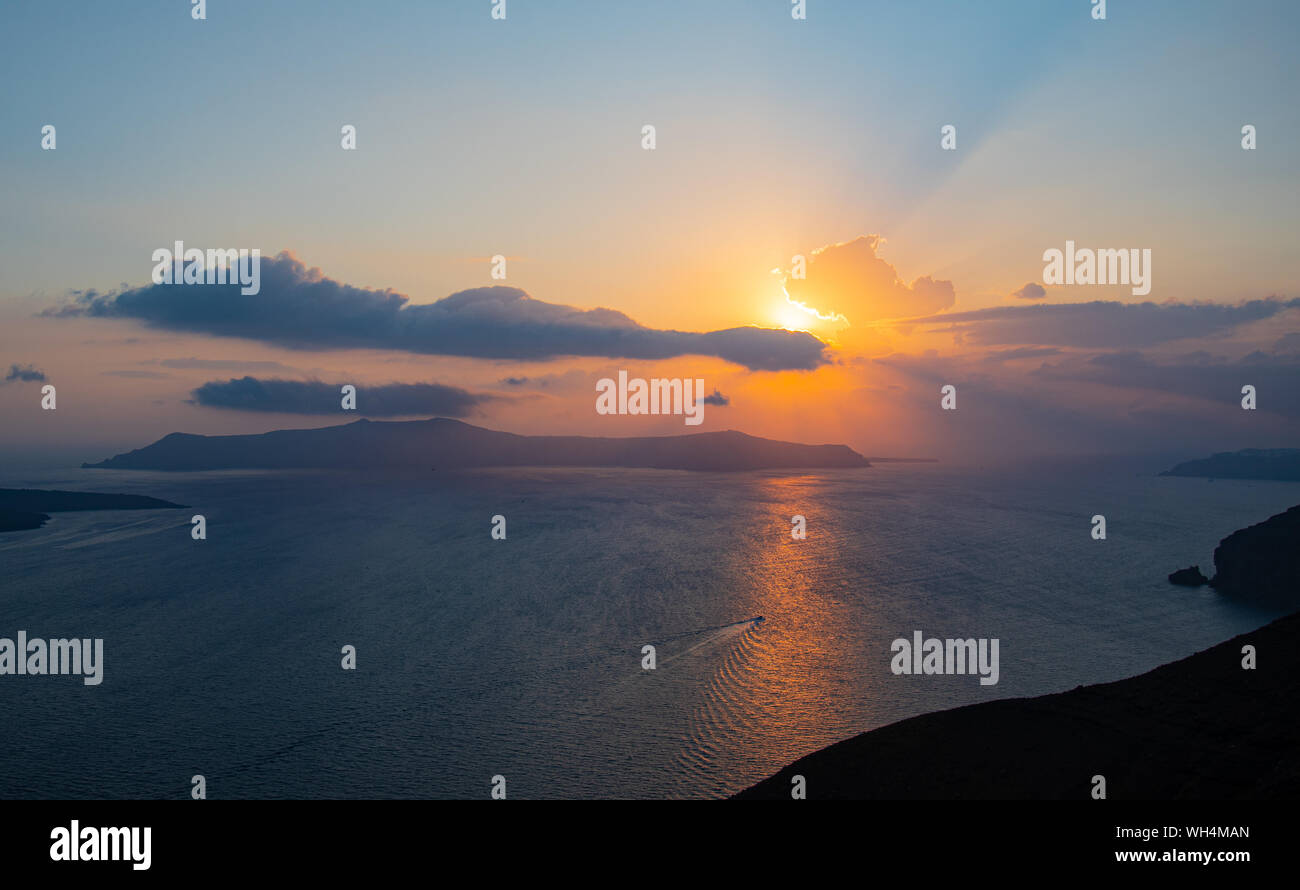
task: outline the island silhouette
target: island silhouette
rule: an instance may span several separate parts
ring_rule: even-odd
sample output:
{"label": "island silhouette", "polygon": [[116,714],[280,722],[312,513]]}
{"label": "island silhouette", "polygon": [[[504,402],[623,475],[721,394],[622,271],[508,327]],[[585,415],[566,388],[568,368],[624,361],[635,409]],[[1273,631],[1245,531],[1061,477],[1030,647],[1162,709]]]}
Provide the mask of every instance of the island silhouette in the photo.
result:
{"label": "island silhouette", "polygon": [[348,424],[314,429],[278,430],[260,434],[220,436],[173,433],[145,447],[95,463],[83,463],[83,468],[189,471],[224,469],[377,469],[381,468],[442,469],[498,467],[611,467],[719,471],[782,469],[869,468],[869,460],[843,444],[811,445],[759,438],[733,430],[658,437],[525,436],[488,429],[445,417],[414,421],[379,422],[362,419]]}

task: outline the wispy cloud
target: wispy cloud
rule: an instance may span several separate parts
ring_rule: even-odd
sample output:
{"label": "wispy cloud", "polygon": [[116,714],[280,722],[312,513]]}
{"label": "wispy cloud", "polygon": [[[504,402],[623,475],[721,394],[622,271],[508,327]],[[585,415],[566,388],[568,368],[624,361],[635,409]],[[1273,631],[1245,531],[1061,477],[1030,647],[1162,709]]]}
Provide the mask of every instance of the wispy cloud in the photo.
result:
{"label": "wispy cloud", "polygon": [[1019,347],[1015,348],[994,351],[985,355],[983,361],[991,363],[996,363],[1019,360],[1049,357],[1060,354],[1061,350],[1054,347]]}
{"label": "wispy cloud", "polygon": [[1272,355],[1256,351],[1233,361],[1215,360],[1195,354],[1170,360],[1159,360],[1135,351],[1103,354],[1045,365],[1031,372],[1038,379],[1099,384],[1130,390],[1161,393],[1171,397],[1190,398],[1234,406],[1240,402],[1242,385],[1256,386],[1259,395],[1259,411],[1285,415],[1294,420],[1300,417],[1300,356]]}
{"label": "wispy cloud", "polygon": [[124,369],[122,370],[106,370],[99,373],[105,376],[111,376],[132,379],[166,379],[172,376],[161,372],[147,371],[135,369]]}
{"label": "wispy cloud", "polygon": [[292,370],[287,366],[277,361],[225,359],[202,359],[191,357],[155,360],[146,363],[176,369],[215,370],[279,371]]}

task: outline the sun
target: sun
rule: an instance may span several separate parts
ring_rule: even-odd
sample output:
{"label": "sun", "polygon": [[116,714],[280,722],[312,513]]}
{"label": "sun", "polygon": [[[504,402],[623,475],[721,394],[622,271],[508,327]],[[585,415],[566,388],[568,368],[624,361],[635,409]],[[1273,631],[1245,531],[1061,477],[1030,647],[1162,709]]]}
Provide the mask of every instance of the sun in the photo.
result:
{"label": "sun", "polygon": [[788,330],[806,330],[811,317],[794,306],[784,302],[774,308],[773,316],[777,324]]}
{"label": "sun", "polygon": [[775,321],[783,328],[794,331],[809,331],[822,320],[816,311],[788,298],[784,297],[774,304],[772,314]]}

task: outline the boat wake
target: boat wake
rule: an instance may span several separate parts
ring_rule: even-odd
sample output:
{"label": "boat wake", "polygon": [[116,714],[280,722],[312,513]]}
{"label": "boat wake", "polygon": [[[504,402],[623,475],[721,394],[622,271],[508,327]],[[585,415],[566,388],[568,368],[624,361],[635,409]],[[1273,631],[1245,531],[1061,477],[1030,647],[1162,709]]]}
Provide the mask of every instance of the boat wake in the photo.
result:
{"label": "boat wake", "polygon": [[688,637],[718,632],[736,628],[742,628],[758,624],[764,621],[764,616],[755,616],[755,617],[727,624],[702,628],[672,635],[656,640],[648,641],[653,645],[657,646]]}

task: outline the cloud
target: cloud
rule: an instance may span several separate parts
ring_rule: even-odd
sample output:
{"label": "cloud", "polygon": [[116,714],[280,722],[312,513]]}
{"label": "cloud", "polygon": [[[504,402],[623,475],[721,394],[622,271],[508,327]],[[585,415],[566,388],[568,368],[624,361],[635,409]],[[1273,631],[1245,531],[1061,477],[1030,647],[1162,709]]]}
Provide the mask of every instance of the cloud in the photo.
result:
{"label": "cloud", "polygon": [[1060,349],[1053,347],[1019,347],[1015,348],[994,351],[986,354],[983,360],[991,363],[1053,356],[1061,353]]}
{"label": "cloud", "polygon": [[1043,299],[1046,295],[1046,290],[1040,285],[1035,282],[1028,282],[1021,289],[1012,292],[1011,296],[1019,299],[1028,300],[1036,300]]}
{"label": "cloud", "polygon": [[1148,361],[1143,354],[1137,351],[1127,351],[1123,352],[1104,353],[1093,356],[1087,360],[1088,364],[1096,366],[1125,369],[1131,369],[1148,365]]}
{"label": "cloud", "polygon": [[1293,332],[1284,335],[1275,342],[1272,348],[1274,353],[1288,355],[1300,354],[1300,333]]}
{"label": "cloud", "polygon": [[45,374],[30,364],[24,365],[12,364],[2,383],[19,382],[44,382],[48,379]]}
{"label": "cloud", "polygon": [[282,371],[291,369],[287,366],[276,361],[236,360],[222,360],[202,359],[191,357],[185,358],[155,360],[147,363],[175,369],[265,371],[269,370]]}
{"label": "cloud", "polygon": [[[1077,355],[1063,354],[1059,361],[1036,363],[1034,368],[973,360],[966,354],[940,355],[932,351],[924,355],[898,354],[874,359],[864,378],[878,388],[868,396],[893,425],[929,442],[930,447],[960,459],[977,455],[998,460],[1013,452],[1023,454],[1207,452],[1245,447],[1280,447],[1296,441],[1300,427],[1300,357],[1270,356],[1208,362],[1161,359],[1135,351]],[[941,385],[956,385],[960,410],[944,413],[939,407]],[[1259,399],[1256,411],[1241,410],[1241,387],[1255,385]],[[893,396],[883,386],[897,379],[906,388]]]}
{"label": "cloud", "polygon": [[1282,356],[1253,352],[1234,361],[1206,362],[1195,354],[1170,361],[1156,361],[1139,351],[1098,354],[1085,360],[1043,366],[1032,373],[1039,379],[1102,384],[1113,387],[1162,393],[1172,397],[1197,399],[1236,407],[1242,399],[1242,385],[1254,385],[1259,395],[1259,411],[1281,414],[1300,421],[1300,356]]}
{"label": "cloud", "polygon": [[[331,415],[341,413],[341,384],[277,379],[262,379],[247,376],[223,382],[210,381],[192,391],[192,402],[200,406],[245,411],[311,415]],[[465,417],[495,396],[473,394],[461,388],[433,383],[392,383],[376,386],[357,385],[357,414],[365,416],[393,416],[438,415],[452,417]]]}
{"label": "cloud", "polygon": [[261,262],[261,291],[255,295],[241,295],[238,285],[153,285],[106,294],[90,291],[77,296],[73,304],[45,312],[49,315],[134,319],[159,328],[257,340],[300,349],[365,348],[491,359],[544,360],[562,356],[592,356],[654,360],[689,355],[715,356],[755,370],[813,369],[827,362],[824,342],[805,332],[745,327],[702,333],[645,328],[619,311],[601,308],[587,310],[536,300],[520,289],[501,286],[464,290],[430,304],[410,304],[408,297],[393,291],[354,287],[323,276],[319,269],[309,268],[287,251]]}
{"label": "cloud", "polygon": [[172,376],[164,373],[130,369],[132,370],[108,370],[100,372],[103,376],[112,376],[125,378],[144,379],[166,379]]}
{"label": "cloud", "polygon": [[873,359],[873,364],[886,366],[913,377],[928,381],[940,381],[948,383],[958,380],[983,382],[993,379],[989,375],[970,371],[964,358],[957,356],[940,356],[932,349],[918,355],[902,353],[896,353]]}
{"label": "cloud", "polygon": [[1205,303],[1128,303],[1099,301],[1071,304],[1045,304],[1023,307],[1000,307],[947,314],[917,320],[951,325],[931,331],[951,331],[964,334],[967,342],[985,345],[1025,344],[1122,349],[1140,348],[1177,340],[1225,334],[1240,326],[1272,317],[1285,310],[1300,307],[1300,298],[1287,301],[1270,298],[1233,305]]}
{"label": "cloud", "polygon": [[880,235],[866,235],[851,241],[819,248],[809,259],[804,280],[786,276],[784,284],[788,297],[819,312],[846,316],[853,323],[886,318],[901,318],[932,314],[952,306],[956,300],[952,282],[924,276],[915,279],[910,286],[900,279],[894,266],[877,256],[876,251],[882,242]]}
{"label": "cloud", "polygon": [[516,389],[543,390],[552,395],[593,392],[593,382],[603,377],[616,375],[617,368],[610,369],[586,367],[570,367],[562,372],[509,376],[499,379],[498,383],[507,387]]}
{"label": "cloud", "polygon": [[719,406],[726,406],[730,404],[730,399],[721,393],[716,387],[713,393],[703,398],[703,404]]}

